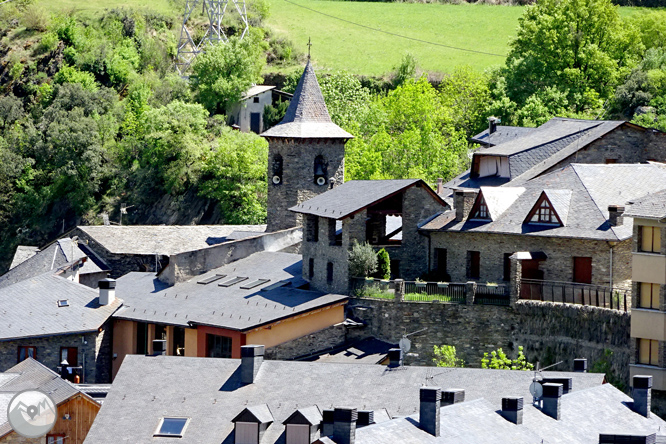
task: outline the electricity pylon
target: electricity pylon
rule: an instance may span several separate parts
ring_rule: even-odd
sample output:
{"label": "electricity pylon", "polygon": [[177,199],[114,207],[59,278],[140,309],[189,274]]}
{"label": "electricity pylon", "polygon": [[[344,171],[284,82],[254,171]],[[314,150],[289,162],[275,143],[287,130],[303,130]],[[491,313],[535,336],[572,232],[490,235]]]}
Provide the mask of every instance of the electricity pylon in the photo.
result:
{"label": "electricity pylon", "polygon": [[[204,51],[205,46],[227,41],[228,39],[222,28],[222,21],[226,12],[229,1],[233,3],[240,17],[243,28],[240,38],[242,39],[247,33],[249,28],[246,9],[245,0],[186,0],[186,4],[184,18],[182,24],[177,54],[176,67],[180,75],[185,75],[191,64],[199,53]],[[199,42],[195,42],[187,25],[194,11],[201,3],[203,12],[207,17],[209,21],[209,25],[204,35]]]}

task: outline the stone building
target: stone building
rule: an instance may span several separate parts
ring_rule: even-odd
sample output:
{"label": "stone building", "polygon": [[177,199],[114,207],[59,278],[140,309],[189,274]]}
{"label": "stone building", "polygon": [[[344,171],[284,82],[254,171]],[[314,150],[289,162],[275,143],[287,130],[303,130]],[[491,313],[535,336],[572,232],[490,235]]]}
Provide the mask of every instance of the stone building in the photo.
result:
{"label": "stone building", "polygon": [[631,288],[631,251],[632,221],[622,217],[623,205],[626,200],[666,187],[666,167],[657,164],[611,165],[572,164],[564,168],[529,181],[520,186],[481,187],[480,192],[462,189],[456,191],[454,209],[439,215],[421,227],[421,231],[429,240],[428,269],[434,271],[441,280],[457,282],[471,281],[496,283],[509,280],[511,275],[511,256],[519,252],[523,279],[568,282],[613,287]]}
{"label": "stone building", "polygon": [[[5,408],[0,410],[0,444],[82,444],[86,438],[89,431],[101,407],[99,403],[51,370],[33,359],[28,358],[0,374],[0,400]],[[25,390],[38,390],[49,394],[57,406],[57,418],[54,426],[47,435],[39,438],[26,438],[13,431],[7,416],[7,407],[13,396]]]}
{"label": "stone building", "polygon": [[419,226],[449,207],[424,181],[417,179],[398,180],[370,180],[350,181],[289,209],[305,216],[305,232],[302,246],[303,262],[303,276],[317,289],[334,292],[347,293],[349,289],[349,277],[348,256],[354,242],[367,242],[377,249],[384,248],[389,252],[393,277],[418,278],[427,268],[428,239],[418,232]]}
{"label": "stone building", "polygon": [[276,87],[264,85],[254,85],[244,93],[240,101],[229,108],[227,112],[230,124],[235,126],[243,132],[253,132],[257,134],[261,133],[265,129],[264,120],[264,108],[272,104],[272,91]]}
{"label": "stone building", "polygon": [[652,193],[631,202],[624,215],[634,220],[632,258],[633,293],[637,296],[633,301],[631,324],[632,356],[630,371],[632,375],[653,375],[653,388],[659,391],[662,405],[666,396],[666,190],[660,192]]}
{"label": "stone building", "polygon": [[291,212],[288,209],[306,200],[323,193],[330,188],[344,183],[344,166],[345,144],[352,136],[332,122],[325,104],[314,70],[308,61],[283,120],[277,125],[261,134],[269,142],[267,223],[269,232],[295,227],[301,224],[299,214]]}
{"label": "stone building", "polygon": [[30,356],[54,371],[62,371],[61,365],[64,360],[68,378],[75,380],[77,376],[81,382],[92,383],[110,382],[111,372],[111,347],[110,316],[122,305],[122,301],[113,297],[112,287],[115,282],[108,280],[102,281],[102,288],[95,290],[66,278],[73,266],[68,265],[0,289],[0,305],[2,309],[2,322],[0,326],[0,371],[5,371]]}

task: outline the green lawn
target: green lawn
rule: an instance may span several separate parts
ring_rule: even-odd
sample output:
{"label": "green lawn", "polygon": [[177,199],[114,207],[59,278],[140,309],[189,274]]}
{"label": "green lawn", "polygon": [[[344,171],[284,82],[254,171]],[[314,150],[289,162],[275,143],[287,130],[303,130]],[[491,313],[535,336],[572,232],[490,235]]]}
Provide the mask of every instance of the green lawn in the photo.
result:
{"label": "green lawn", "polygon": [[[176,9],[173,5],[177,2],[171,2],[168,0],[110,0],[86,0],[82,1],[78,0],[36,0],[35,4],[46,9],[51,12],[71,11],[72,10],[83,12],[91,12],[102,11],[105,9],[119,8],[123,7],[128,8],[149,9],[164,13],[173,13]],[[185,0],[182,2],[184,11]]]}
{"label": "green lawn", "polygon": [[467,64],[479,70],[502,64],[504,57],[472,53],[405,39],[353,25],[294,5],[296,3],[326,14],[385,31],[451,46],[504,55],[508,52],[508,41],[514,33],[523,8],[501,6],[464,4],[460,5],[360,2],[317,0],[271,0],[271,16],[268,21],[270,26],[293,42],[301,52],[306,52],[308,37],[312,37],[312,57],[319,69],[334,70],[346,70],[357,74],[380,75],[389,71],[398,64],[405,53],[410,52],[416,57],[421,68],[428,71],[450,72],[455,66]]}

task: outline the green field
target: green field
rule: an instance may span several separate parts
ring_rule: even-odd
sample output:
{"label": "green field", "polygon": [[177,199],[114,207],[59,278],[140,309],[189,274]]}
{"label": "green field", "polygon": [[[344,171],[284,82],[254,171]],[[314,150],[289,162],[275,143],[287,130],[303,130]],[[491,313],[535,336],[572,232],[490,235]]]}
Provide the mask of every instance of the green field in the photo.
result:
{"label": "green field", "polygon": [[462,4],[458,5],[332,1],[322,0],[271,0],[271,16],[268,22],[277,32],[288,37],[300,51],[306,51],[308,37],[312,38],[312,59],[321,67],[333,70],[342,69],[358,74],[380,75],[389,71],[398,64],[405,53],[410,52],[416,57],[422,70],[448,72],[456,66],[466,64],[480,70],[504,63],[504,57],[473,53],[405,39],[358,26],[297,6],[301,5],[332,16],[381,30],[443,45],[503,55],[507,53],[509,40],[514,33],[523,8],[502,6]]}
{"label": "green field", "polygon": [[[51,12],[70,11],[90,12],[101,11],[105,9],[125,7],[128,8],[144,8],[166,13],[170,13],[175,10],[174,5],[178,2],[171,2],[167,0],[152,0],[148,1],[144,0],[86,0],[82,1],[76,0],[36,0],[35,5],[42,7]],[[186,2],[183,0],[183,9]]]}

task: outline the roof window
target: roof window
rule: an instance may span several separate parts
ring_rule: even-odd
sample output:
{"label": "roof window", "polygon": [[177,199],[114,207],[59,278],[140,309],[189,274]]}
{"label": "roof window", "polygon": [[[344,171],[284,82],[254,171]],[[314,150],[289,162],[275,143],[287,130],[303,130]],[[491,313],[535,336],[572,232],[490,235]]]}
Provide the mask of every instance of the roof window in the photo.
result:
{"label": "roof window", "polygon": [[58,307],[68,307],[69,305],[69,304],[68,300],[59,300],[57,301]]}
{"label": "roof window", "polygon": [[277,282],[265,287],[260,290],[264,291],[268,291],[272,290],[286,286],[290,286],[293,282],[290,280],[283,280],[278,282]]}
{"label": "roof window", "polygon": [[216,275],[207,278],[197,282],[200,284],[206,285],[226,277],[226,275],[222,274],[214,274]]}
{"label": "roof window", "polygon": [[248,277],[235,277],[228,279],[225,281],[218,284],[221,287],[229,287],[241,282],[242,282],[248,279]]}
{"label": "roof window", "polygon": [[270,279],[256,279],[240,287],[242,289],[251,289],[263,284],[264,284],[270,281]]}
{"label": "roof window", "polygon": [[189,421],[189,418],[169,417],[162,418],[158,427],[154,435],[156,437],[182,437],[185,431],[187,425]]}
{"label": "roof window", "polygon": [[470,219],[475,220],[485,220],[483,221],[491,220],[490,214],[484,196],[480,193],[472,209]]}

